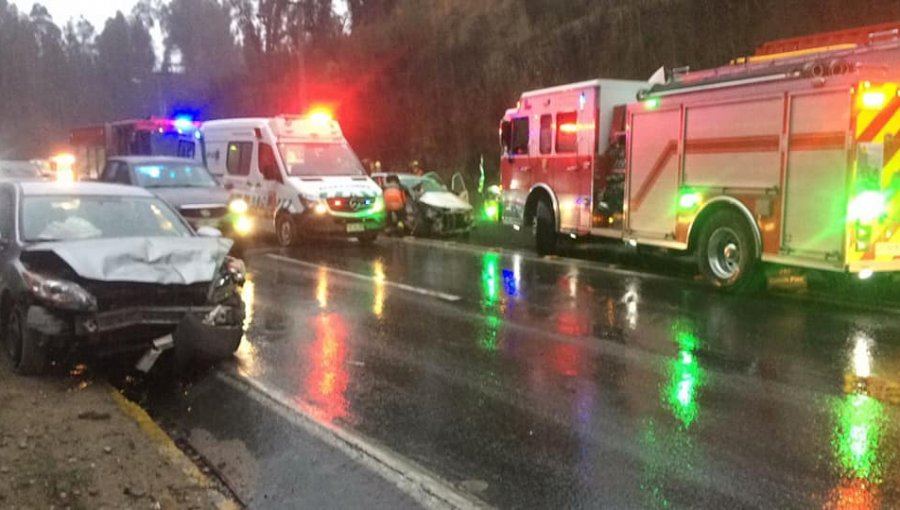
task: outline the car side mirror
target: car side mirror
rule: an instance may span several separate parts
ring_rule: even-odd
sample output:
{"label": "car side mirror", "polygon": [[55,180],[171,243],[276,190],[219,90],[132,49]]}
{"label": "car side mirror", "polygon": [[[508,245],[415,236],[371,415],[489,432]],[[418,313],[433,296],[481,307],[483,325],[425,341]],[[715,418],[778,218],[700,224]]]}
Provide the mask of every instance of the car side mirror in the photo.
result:
{"label": "car side mirror", "polygon": [[222,233],[219,229],[212,227],[208,226],[204,226],[197,229],[197,235],[201,237],[210,238],[218,238],[222,237]]}

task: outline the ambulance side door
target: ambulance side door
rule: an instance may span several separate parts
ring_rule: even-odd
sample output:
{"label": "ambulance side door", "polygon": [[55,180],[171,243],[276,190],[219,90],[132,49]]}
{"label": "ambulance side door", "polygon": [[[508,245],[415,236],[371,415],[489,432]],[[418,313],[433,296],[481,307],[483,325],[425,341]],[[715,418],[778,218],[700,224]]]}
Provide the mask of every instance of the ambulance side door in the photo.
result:
{"label": "ambulance side door", "polygon": [[254,194],[250,182],[251,165],[254,152],[254,142],[247,140],[229,140],[226,145],[225,166],[226,171],[222,179],[226,188],[230,190],[233,197],[243,199],[249,204],[251,213],[255,215],[257,207]]}
{"label": "ambulance side door", "polygon": [[265,212],[266,218],[260,218],[267,226],[274,228],[274,217],[280,206],[279,201],[279,190],[285,184],[274,146],[266,141],[258,141],[256,167],[258,171],[259,178],[257,190],[265,204]]}

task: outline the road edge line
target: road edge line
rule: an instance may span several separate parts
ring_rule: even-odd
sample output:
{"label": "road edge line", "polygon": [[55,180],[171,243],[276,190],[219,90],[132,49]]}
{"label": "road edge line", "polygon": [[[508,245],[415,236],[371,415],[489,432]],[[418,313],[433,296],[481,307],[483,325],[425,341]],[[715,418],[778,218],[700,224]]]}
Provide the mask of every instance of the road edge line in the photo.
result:
{"label": "road edge line", "polygon": [[490,509],[489,505],[470,494],[462,492],[451,483],[401,455],[394,453],[374,440],[342,428],[322,423],[295,406],[284,395],[260,382],[246,377],[232,370],[217,371],[218,378],[238,391],[242,391],[261,404],[269,406],[277,413],[309,434],[340,451],[377,475],[426,508],[441,508],[461,510]]}
{"label": "road edge line", "polygon": [[672,276],[643,272],[613,264],[592,260],[553,255],[540,256],[520,249],[470,244],[456,241],[442,241],[412,237],[408,236],[391,241],[415,246],[445,248],[474,254],[493,253],[509,256],[519,255],[524,260],[559,266],[573,266],[577,268],[643,278],[661,280],[679,280]]}
{"label": "road edge line", "polygon": [[[268,253],[267,257],[278,261],[305,267],[312,269],[323,268],[335,274],[367,281],[376,281],[376,278],[346,270],[336,268],[323,264],[319,264],[295,259],[281,255]],[[450,302],[457,302],[462,300],[462,297],[457,295],[434,290],[417,287],[402,283],[385,280],[383,285],[414,293],[439,299]]]}
{"label": "road edge line", "polygon": [[110,389],[110,393],[114,402],[122,413],[134,423],[150,442],[154,443],[161,454],[187,477],[206,490],[215,507],[219,510],[240,510],[240,506],[214,489],[211,482],[184,453],[180,450],[172,439],[139,405],[125,397],[122,393],[115,389]]}

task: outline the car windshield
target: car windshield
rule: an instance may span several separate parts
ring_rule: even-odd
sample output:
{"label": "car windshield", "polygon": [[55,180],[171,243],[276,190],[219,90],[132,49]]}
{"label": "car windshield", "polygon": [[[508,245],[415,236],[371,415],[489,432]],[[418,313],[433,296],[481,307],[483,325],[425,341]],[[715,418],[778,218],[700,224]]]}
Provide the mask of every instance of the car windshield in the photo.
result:
{"label": "car windshield", "polygon": [[38,166],[32,163],[23,161],[0,161],[0,178],[9,179],[40,179],[42,176],[41,172]]}
{"label": "car windshield", "polygon": [[130,237],[177,237],[190,236],[191,232],[169,207],[157,198],[110,196],[27,196],[23,199],[20,230],[24,241],[29,242]]}
{"label": "car windshield", "polygon": [[444,185],[431,177],[427,176],[401,176],[400,179],[402,186],[410,190],[414,190],[422,192],[444,192],[448,191]]}
{"label": "car windshield", "polygon": [[195,187],[217,187],[217,183],[207,170],[203,166],[192,163],[170,163],[139,164],[134,166],[138,183],[141,187],[150,188]]}
{"label": "car windshield", "polygon": [[365,174],[364,168],[354,153],[346,145],[335,143],[280,143],[279,148],[289,176],[325,176],[348,175],[356,176]]}

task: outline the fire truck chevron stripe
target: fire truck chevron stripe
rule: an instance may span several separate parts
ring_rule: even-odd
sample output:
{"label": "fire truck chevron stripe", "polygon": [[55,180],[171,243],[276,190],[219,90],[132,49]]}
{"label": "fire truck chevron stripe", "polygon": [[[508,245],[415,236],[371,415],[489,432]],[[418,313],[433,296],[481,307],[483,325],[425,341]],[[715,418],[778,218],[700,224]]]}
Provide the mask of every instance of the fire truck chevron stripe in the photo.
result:
{"label": "fire truck chevron stripe", "polygon": [[632,200],[630,209],[632,212],[637,211],[659,177],[677,153],[678,146],[676,140],[670,140],[665,147],[646,178]]}
{"label": "fire truck chevron stripe", "polygon": [[[883,135],[888,124],[892,121],[900,109],[900,97],[895,97],[868,123],[862,122],[857,127],[857,140],[860,142],[871,142],[877,139],[879,135]],[[862,115],[859,119],[862,120]]]}

